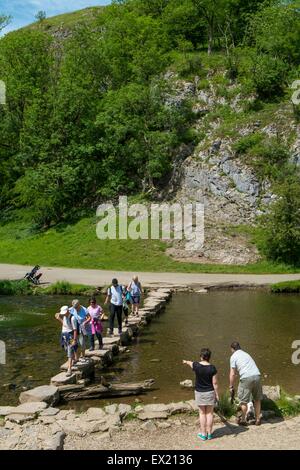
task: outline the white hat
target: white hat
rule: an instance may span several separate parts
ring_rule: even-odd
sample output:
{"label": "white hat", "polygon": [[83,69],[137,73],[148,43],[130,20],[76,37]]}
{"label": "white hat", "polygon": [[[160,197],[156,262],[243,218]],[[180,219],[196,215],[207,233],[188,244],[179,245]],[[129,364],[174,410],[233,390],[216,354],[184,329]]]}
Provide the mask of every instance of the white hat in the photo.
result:
{"label": "white hat", "polygon": [[61,307],[60,311],[60,315],[66,315],[68,313],[69,309],[69,308],[68,306],[64,306],[62,307]]}

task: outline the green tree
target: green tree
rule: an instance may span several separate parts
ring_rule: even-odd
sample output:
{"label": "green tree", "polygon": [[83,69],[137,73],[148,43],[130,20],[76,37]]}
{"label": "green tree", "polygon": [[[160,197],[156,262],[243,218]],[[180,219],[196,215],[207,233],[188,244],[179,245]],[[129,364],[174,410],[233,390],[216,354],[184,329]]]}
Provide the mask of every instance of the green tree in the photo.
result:
{"label": "green tree", "polygon": [[276,202],[270,207],[266,208],[267,212],[261,219],[261,225],[263,229],[263,240],[261,246],[263,251],[269,259],[294,265],[300,265],[300,177],[298,172],[296,174],[287,176],[282,184],[275,189],[278,196]]}
{"label": "green tree", "polygon": [[4,15],[0,14],[0,33],[11,21],[12,17],[7,15]]}
{"label": "green tree", "polygon": [[46,18],[46,12],[41,10],[37,12],[35,16],[36,20],[40,22],[43,22]]}

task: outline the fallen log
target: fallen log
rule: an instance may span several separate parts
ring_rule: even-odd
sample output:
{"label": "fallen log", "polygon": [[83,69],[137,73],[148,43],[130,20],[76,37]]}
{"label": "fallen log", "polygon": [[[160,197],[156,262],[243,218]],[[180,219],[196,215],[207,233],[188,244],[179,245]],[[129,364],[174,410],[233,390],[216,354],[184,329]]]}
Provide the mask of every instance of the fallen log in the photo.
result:
{"label": "fallen log", "polygon": [[138,383],[121,383],[107,384],[107,387],[101,384],[85,387],[79,390],[66,391],[62,391],[61,394],[62,398],[66,401],[72,401],[90,399],[94,399],[114,397],[120,397],[136,395],[142,394],[151,389],[151,388],[155,380],[148,380]]}

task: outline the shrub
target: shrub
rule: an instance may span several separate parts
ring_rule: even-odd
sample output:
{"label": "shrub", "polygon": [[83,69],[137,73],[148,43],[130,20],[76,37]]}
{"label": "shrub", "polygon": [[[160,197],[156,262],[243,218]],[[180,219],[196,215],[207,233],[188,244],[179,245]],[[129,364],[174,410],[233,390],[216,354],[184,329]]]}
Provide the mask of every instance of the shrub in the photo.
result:
{"label": "shrub", "polygon": [[229,418],[236,414],[236,408],[235,404],[232,404],[228,393],[224,393],[226,394],[221,395],[219,399],[217,410],[220,414],[222,416],[226,418]]}
{"label": "shrub", "polygon": [[251,148],[255,146],[262,141],[263,137],[262,135],[258,133],[254,133],[243,137],[238,140],[233,146],[233,150],[238,154],[240,155],[242,154],[246,154]]}
{"label": "shrub", "polygon": [[76,284],[72,284],[66,281],[59,281],[45,289],[43,289],[43,293],[49,295],[73,295],[77,296],[84,295],[91,295],[94,293],[94,289],[92,287],[84,285]]}
{"label": "shrub", "polygon": [[268,212],[260,218],[260,223],[263,230],[262,238],[260,246],[262,252],[266,255],[268,259],[278,262],[283,262],[295,266],[300,266],[300,227],[299,223],[300,217],[300,194],[299,175],[295,174],[286,178],[282,184],[277,186],[278,199],[272,204],[271,208],[267,208]]}
{"label": "shrub", "polygon": [[12,281],[6,280],[0,280],[0,295],[25,295],[30,294],[32,293],[30,284],[29,284],[27,280]]}
{"label": "shrub", "polygon": [[281,60],[267,55],[259,55],[255,56],[251,72],[253,75],[252,79],[257,93],[260,98],[267,99],[273,99],[279,95],[283,93],[286,72],[287,70],[285,63]]}

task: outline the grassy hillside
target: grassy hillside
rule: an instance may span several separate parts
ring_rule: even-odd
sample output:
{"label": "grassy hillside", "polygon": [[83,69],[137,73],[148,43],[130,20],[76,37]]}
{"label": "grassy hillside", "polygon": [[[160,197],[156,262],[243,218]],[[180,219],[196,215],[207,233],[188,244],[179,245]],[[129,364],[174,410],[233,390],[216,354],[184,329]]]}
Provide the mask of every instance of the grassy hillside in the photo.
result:
{"label": "grassy hillside", "polygon": [[[103,8],[95,7],[43,20],[0,38],[0,71],[7,88],[7,103],[0,111],[0,261],[10,262],[120,269],[176,271],[282,272],[291,270],[281,262],[300,266],[300,231],[297,216],[300,209],[299,178],[291,149],[297,138],[300,110],[292,105],[290,83],[299,78],[300,12],[292,5],[286,6],[275,0],[267,4],[262,0],[213,2],[188,0],[125,0]],[[95,221],[91,218],[80,219],[80,214],[88,214],[100,203],[125,195],[157,201],[170,189],[168,184],[176,168],[188,154],[197,158],[197,151],[210,149],[218,139],[227,140],[235,157],[255,170],[260,181],[281,197],[272,206],[269,217],[261,221],[265,241],[260,245],[269,260],[277,261],[277,266],[266,262],[255,266],[233,267],[178,263],[165,255],[165,244],[154,242],[101,242],[95,238]],[[185,91],[176,89],[179,81]]]}
{"label": "grassy hillside", "polygon": [[73,268],[102,269],[121,271],[127,270],[141,272],[180,272],[253,273],[286,273],[295,272],[294,268],[279,264],[273,264],[265,261],[254,265],[244,266],[209,265],[179,262],[173,260],[165,254],[166,244],[159,241],[143,240],[134,241],[130,240],[125,241],[115,240],[99,240],[96,235],[96,220],[92,217],[87,217],[72,225],[61,225],[41,233],[33,233],[31,222],[31,213],[15,213],[15,219],[0,226],[0,263],[17,263],[31,265],[40,264],[46,266],[61,266]]}
{"label": "grassy hillside", "polygon": [[57,31],[57,29],[61,28],[67,31],[73,29],[80,24],[87,24],[91,25],[95,24],[95,20],[98,15],[102,13],[105,7],[103,6],[96,6],[94,7],[90,7],[69,13],[62,14],[47,18],[44,20],[33,23],[21,29],[24,30],[39,30],[51,32]]}

